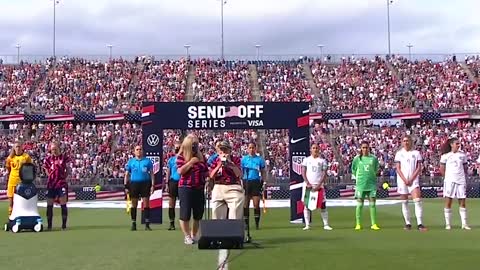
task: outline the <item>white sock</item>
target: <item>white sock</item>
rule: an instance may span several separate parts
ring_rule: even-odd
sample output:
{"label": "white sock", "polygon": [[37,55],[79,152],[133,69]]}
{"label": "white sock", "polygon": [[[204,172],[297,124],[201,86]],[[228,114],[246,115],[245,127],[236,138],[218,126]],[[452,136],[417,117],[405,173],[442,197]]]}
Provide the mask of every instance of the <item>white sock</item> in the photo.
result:
{"label": "white sock", "polygon": [[322,209],[321,211],[321,215],[323,222],[324,226],[328,226],[328,213],[327,209]]}
{"label": "white sock", "polygon": [[417,221],[417,225],[419,225],[423,224],[422,221],[423,212],[422,203],[421,199],[417,198],[418,199],[414,199],[415,211],[415,213]]}
{"label": "white sock", "polygon": [[411,224],[410,221],[410,216],[408,204],[408,200],[403,200],[402,203],[402,211],[405,222],[407,225]]}
{"label": "white sock", "polygon": [[451,215],[452,215],[451,209],[444,208],[444,213],[446,226],[450,226]]}
{"label": "white sock", "polygon": [[467,213],[466,208],[459,207],[461,208],[459,208],[459,212],[461,219],[462,227],[467,225]]}
{"label": "white sock", "polygon": [[310,210],[308,210],[305,206],[304,211],[304,215],[305,223],[307,227],[310,226],[310,218],[311,214]]}

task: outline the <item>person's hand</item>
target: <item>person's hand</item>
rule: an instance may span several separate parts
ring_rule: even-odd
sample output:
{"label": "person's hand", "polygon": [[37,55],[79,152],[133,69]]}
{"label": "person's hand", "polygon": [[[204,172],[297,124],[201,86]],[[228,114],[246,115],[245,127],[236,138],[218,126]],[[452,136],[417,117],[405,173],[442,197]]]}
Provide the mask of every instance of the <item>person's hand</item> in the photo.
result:
{"label": "person's hand", "polygon": [[307,188],[312,188],[312,186],[307,180],[306,185]]}
{"label": "person's hand", "polygon": [[152,195],[153,194],[155,190],[155,188],[153,184],[150,191]]}
{"label": "person's hand", "polygon": [[188,161],[192,164],[194,164],[200,161],[199,160],[197,157],[193,157],[193,159],[192,157],[190,161]]}

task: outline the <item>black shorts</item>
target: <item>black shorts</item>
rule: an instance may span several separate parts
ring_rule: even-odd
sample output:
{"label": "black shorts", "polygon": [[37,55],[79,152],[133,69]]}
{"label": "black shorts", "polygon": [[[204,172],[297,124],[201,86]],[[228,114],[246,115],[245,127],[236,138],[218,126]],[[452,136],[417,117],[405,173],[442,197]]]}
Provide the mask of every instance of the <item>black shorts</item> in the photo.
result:
{"label": "black shorts", "polygon": [[141,198],[145,198],[150,196],[151,186],[151,182],[149,181],[142,181],[140,182],[130,182],[129,185],[129,192],[130,198],[137,198],[135,199]]}
{"label": "black shorts", "polygon": [[48,188],[46,192],[46,198],[51,199],[55,199],[63,197],[67,197],[68,199],[68,188],[66,187],[62,187],[60,188]]}
{"label": "black shorts", "polygon": [[174,198],[178,198],[178,181],[175,181],[170,179],[168,183],[168,191],[169,197]]}
{"label": "black shorts", "polygon": [[180,220],[185,221],[190,221],[193,212],[193,220],[201,220],[204,213],[205,197],[203,189],[196,189],[185,187],[179,187],[178,192],[180,203]]}
{"label": "black shorts", "polygon": [[262,191],[262,187],[263,183],[259,180],[251,180],[247,182],[245,179],[243,182],[245,191],[247,196],[261,196]]}

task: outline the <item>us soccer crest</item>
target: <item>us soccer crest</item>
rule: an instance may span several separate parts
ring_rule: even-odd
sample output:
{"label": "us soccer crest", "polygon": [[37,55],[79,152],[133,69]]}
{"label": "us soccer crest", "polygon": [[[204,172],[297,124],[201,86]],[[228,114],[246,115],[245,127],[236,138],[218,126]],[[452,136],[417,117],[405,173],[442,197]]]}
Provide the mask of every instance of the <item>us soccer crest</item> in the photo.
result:
{"label": "us soccer crest", "polygon": [[147,156],[146,158],[150,159],[153,164],[153,170],[154,174],[158,173],[160,170],[160,157],[158,156]]}
{"label": "us soccer crest", "polygon": [[306,156],[292,156],[292,165],[293,171],[299,175],[302,175],[302,163]]}

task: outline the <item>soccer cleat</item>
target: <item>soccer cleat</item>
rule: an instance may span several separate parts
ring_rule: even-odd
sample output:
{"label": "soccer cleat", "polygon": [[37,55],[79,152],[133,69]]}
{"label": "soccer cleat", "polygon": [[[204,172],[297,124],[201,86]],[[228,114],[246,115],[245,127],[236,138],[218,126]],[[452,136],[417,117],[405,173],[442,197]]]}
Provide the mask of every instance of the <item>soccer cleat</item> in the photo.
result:
{"label": "soccer cleat", "polygon": [[185,236],[184,240],[184,244],[189,245],[193,245],[194,243],[193,239],[189,236]]}
{"label": "soccer cleat", "polygon": [[255,224],[256,231],[257,230],[259,230],[259,224]]}
{"label": "soccer cleat", "polygon": [[380,226],[379,228],[377,224],[373,224],[371,227],[371,229],[377,231],[375,230],[380,230]]}
{"label": "soccer cleat", "polygon": [[355,231],[356,229],[357,231],[362,229],[361,225],[359,224],[358,223],[355,227]]}
{"label": "soccer cleat", "polygon": [[411,224],[407,224],[404,226],[404,230],[408,230],[408,231],[412,229],[412,225]]}
{"label": "soccer cleat", "polygon": [[132,222],[131,229],[131,231],[136,231],[137,230],[136,223],[134,222]]}
{"label": "soccer cleat", "polygon": [[325,225],[324,228],[324,230],[330,231],[334,229],[328,225]]}
{"label": "soccer cleat", "polygon": [[450,225],[446,225],[445,229],[447,230],[451,230],[451,226]]}
{"label": "soccer cleat", "polygon": [[462,225],[462,229],[465,230],[471,230],[471,228],[467,225]]}
{"label": "soccer cleat", "polygon": [[174,224],[170,224],[170,227],[167,229],[170,231],[175,230],[175,225]]}
{"label": "soccer cleat", "polygon": [[309,230],[310,230],[310,226],[305,226],[303,229],[304,231]]}
{"label": "soccer cleat", "polygon": [[428,231],[428,230],[424,225],[420,224],[419,224],[417,228],[419,231]]}
{"label": "soccer cleat", "polygon": [[145,230],[148,231],[152,231],[152,230],[149,224],[146,224],[145,226]]}

